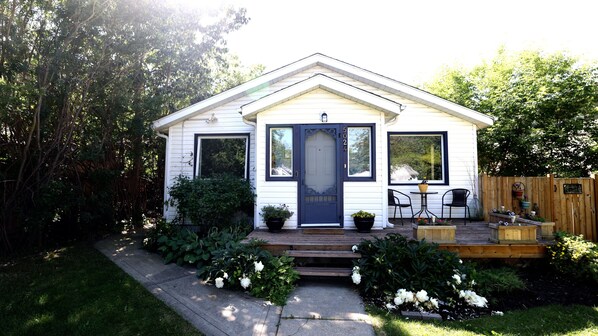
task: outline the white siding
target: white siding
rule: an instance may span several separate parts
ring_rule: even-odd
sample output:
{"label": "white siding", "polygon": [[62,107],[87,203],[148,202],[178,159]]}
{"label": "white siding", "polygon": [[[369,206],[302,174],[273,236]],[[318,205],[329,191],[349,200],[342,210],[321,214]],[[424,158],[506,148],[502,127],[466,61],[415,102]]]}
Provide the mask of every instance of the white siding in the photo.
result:
{"label": "white siding", "polygon": [[[171,166],[167,170],[168,187],[172,185],[176,177],[183,175],[193,178],[194,159],[195,161],[195,134],[231,134],[248,133],[250,142],[249,157],[249,177],[253,184],[255,177],[255,136],[254,127],[243,122],[238,110],[237,104],[227,104],[218,108],[175,125],[169,128],[169,150],[166,152],[170,154],[169,161]],[[173,207],[168,207],[164,215],[167,220],[172,220],[176,214],[176,209]],[[210,117],[212,112],[215,113],[216,121],[211,123],[206,123],[206,119]],[[165,200],[169,200],[168,190],[166,190]]]}
{"label": "white siding", "polygon": [[[298,190],[297,182],[266,181],[266,170],[265,166],[266,158],[266,124],[321,124],[320,117],[322,112],[327,112],[329,124],[344,123],[375,123],[378,130],[383,119],[382,113],[373,109],[356,103],[348,99],[340,97],[322,89],[316,89],[258,114],[257,129],[257,144],[265,144],[257,147],[257,158],[256,187],[259,191],[257,199],[258,209],[267,204],[286,203],[295,214],[285,224],[285,228],[298,228]],[[344,182],[344,227],[353,228],[351,213],[361,210],[377,213],[375,227],[382,228],[383,222],[382,215],[382,180],[383,172],[379,167],[376,171],[376,182]],[[381,132],[376,131],[376,144],[382,140]],[[260,226],[265,226],[260,217],[256,217],[256,222]],[[381,163],[380,154],[376,154],[378,168]]]}
{"label": "white siding", "polygon": [[[376,163],[376,180],[372,182],[344,182],[344,228],[354,228],[350,213],[362,210],[376,213],[375,229],[386,227],[388,217],[387,194],[388,183],[387,132],[416,131],[448,131],[449,176],[450,186],[430,186],[430,191],[439,191],[438,195],[429,195],[429,209],[439,216],[441,212],[440,199],[445,190],[461,187],[477,191],[476,125],[438,110],[387,92],[320,66],[314,66],[231,102],[175,125],[169,128],[167,182],[169,186],[178,175],[193,176],[194,134],[250,133],[250,178],[257,191],[256,214],[255,221],[257,226],[264,227],[258,210],[265,204],[287,204],[295,214],[285,224],[285,228],[297,228],[297,181],[266,181],[266,124],[320,124],[320,113],[327,112],[329,124],[342,123],[372,123],[376,125],[375,153]],[[393,122],[385,125],[383,113],[322,89],[317,89],[284,102],[258,114],[256,127],[245,123],[238,112],[241,106],[280,89],[319,73],[323,74],[372,93],[406,105],[407,109]],[[417,186],[392,186],[406,193],[417,190]],[[171,207],[164,213],[168,220],[173,218],[176,210]],[[414,210],[419,211],[420,201],[418,195],[413,195]],[[202,120],[210,117],[213,112],[218,120],[209,124]],[[460,208],[455,215],[463,214]]]}

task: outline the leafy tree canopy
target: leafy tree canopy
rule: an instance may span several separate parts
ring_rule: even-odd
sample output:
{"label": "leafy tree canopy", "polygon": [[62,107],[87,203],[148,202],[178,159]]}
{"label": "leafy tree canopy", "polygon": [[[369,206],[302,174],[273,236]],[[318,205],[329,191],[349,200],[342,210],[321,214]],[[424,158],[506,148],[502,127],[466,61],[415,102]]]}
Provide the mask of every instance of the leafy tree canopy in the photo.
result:
{"label": "leafy tree canopy", "polygon": [[430,92],[475,110],[497,118],[494,125],[478,133],[478,151],[481,171],[492,175],[513,176],[523,175],[536,176],[553,173],[566,177],[585,176],[598,169],[598,68],[596,64],[587,64],[564,53],[546,54],[539,51],[525,51],[517,53],[510,53],[501,48],[493,59],[471,69],[447,68],[440,72],[426,87]]}
{"label": "leafy tree canopy", "polygon": [[243,82],[261,72],[262,68],[242,69],[238,60],[228,55],[225,38],[228,33],[237,30],[247,22],[244,9],[231,8],[209,11],[199,8],[183,8],[178,1],[151,0],[0,0],[0,155],[0,192],[3,210],[0,214],[0,252],[35,240],[40,246],[52,236],[85,235],[97,231],[99,226],[109,227],[124,218],[139,224],[145,211],[162,207],[161,192],[163,177],[163,141],[153,134],[150,125],[153,120]]}

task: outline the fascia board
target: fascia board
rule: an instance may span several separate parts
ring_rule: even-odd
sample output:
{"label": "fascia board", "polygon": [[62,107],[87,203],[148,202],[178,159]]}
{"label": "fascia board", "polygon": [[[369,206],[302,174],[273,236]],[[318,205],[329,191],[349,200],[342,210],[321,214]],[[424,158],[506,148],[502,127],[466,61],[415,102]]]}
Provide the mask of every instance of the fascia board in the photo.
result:
{"label": "fascia board", "polygon": [[394,117],[400,113],[402,105],[399,103],[337,80],[321,74],[317,74],[307,79],[265,96],[242,106],[241,111],[242,116],[247,119],[253,119],[254,115],[262,111],[316,89],[320,88],[339,95],[346,98],[382,111]]}
{"label": "fascia board", "polygon": [[256,89],[278,81],[283,79],[321,62],[326,56],[319,54],[315,54],[267,73],[233,88],[177,111],[159,119],[153,122],[152,126],[156,131],[164,130],[181,121],[210,110],[250,93]]}

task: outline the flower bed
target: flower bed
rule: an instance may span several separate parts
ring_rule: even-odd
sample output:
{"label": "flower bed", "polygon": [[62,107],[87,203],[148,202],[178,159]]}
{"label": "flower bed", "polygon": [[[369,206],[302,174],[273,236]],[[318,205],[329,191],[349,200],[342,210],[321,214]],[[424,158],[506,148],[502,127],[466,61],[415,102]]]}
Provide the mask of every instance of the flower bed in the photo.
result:
{"label": "flower bed", "polygon": [[[555,222],[544,222],[525,219],[517,216],[516,223],[519,223],[529,225],[535,225],[541,229],[541,238],[544,240],[553,240],[554,238],[555,226]],[[489,222],[494,223],[501,221],[509,221],[510,216],[505,214],[497,213],[490,211],[489,214]]]}

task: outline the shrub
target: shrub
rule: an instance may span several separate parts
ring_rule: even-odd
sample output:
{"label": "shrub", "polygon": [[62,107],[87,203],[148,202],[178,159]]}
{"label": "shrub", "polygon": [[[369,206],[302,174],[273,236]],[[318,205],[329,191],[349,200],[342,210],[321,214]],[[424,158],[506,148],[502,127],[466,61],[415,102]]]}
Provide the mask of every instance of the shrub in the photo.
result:
{"label": "shrub", "polygon": [[231,175],[224,174],[210,179],[191,179],[182,175],[176,178],[175,182],[169,191],[170,197],[169,204],[177,207],[177,214],[180,221],[188,219],[195,225],[200,226],[201,230],[212,226],[222,227],[231,223],[238,212],[252,213],[255,196],[251,186],[248,181]]}
{"label": "shrub", "polygon": [[436,311],[442,314],[444,318],[458,318],[475,316],[481,308],[486,307],[487,301],[472,290],[474,284],[475,270],[467,264],[463,264],[456,254],[448,251],[438,249],[438,245],[416,240],[410,240],[398,234],[390,234],[383,238],[362,242],[354,251],[361,253],[362,257],[354,263],[352,278],[366,298],[376,304],[385,306],[388,310],[399,309],[415,309],[429,311]]}
{"label": "shrub", "polygon": [[375,298],[380,298],[392,295],[400,288],[420,289],[425,288],[431,294],[437,297],[447,291],[446,280],[454,275],[456,270],[463,275],[469,273],[468,267],[462,264],[456,254],[443,250],[439,250],[435,244],[408,239],[398,234],[390,234],[383,238],[377,238],[372,241],[364,241],[357,247],[362,256],[354,265],[359,267],[362,280],[360,288],[365,296]]}
{"label": "shrub", "polygon": [[555,244],[548,247],[550,262],[555,268],[559,272],[572,276],[579,279],[592,279],[598,282],[598,246],[592,242],[583,239],[583,235],[572,235],[565,232],[557,232],[555,235]]}
{"label": "shrub", "polygon": [[210,263],[214,255],[218,250],[239,244],[241,240],[245,238],[247,234],[247,230],[245,226],[230,226],[221,230],[215,227],[209,230],[206,236],[201,238],[194,232],[187,229],[177,230],[174,235],[162,235],[157,241],[159,246],[157,250],[162,253],[165,263],[175,262],[179,265],[186,264],[202,266]]}
{"label": "shrub", "polygon": [[238,244],[229,246],[216,252],[214,258],[210,264],[198,269],[198,276],[214,284],[219,288],[227,288],[237,290],[247,290],[254,296],[267,299],[280,306],[286,304],[287,297],[295,287],[295,283],[299,278],[298,274],[293,268],[293,258],[286,256],[274,257],[268,252],[260,248],[255,241],[249,244]]}
{"label": "shrub", "polygon": [[508,267],[498,267],[496,268],[487,268],[478,270],[476,276],[477,281],[480,294],[486,297],[492,298],[498,295],[509,294],[519,290],[522,290],[526,288],[524,281],[520,278],[515,269]]}

